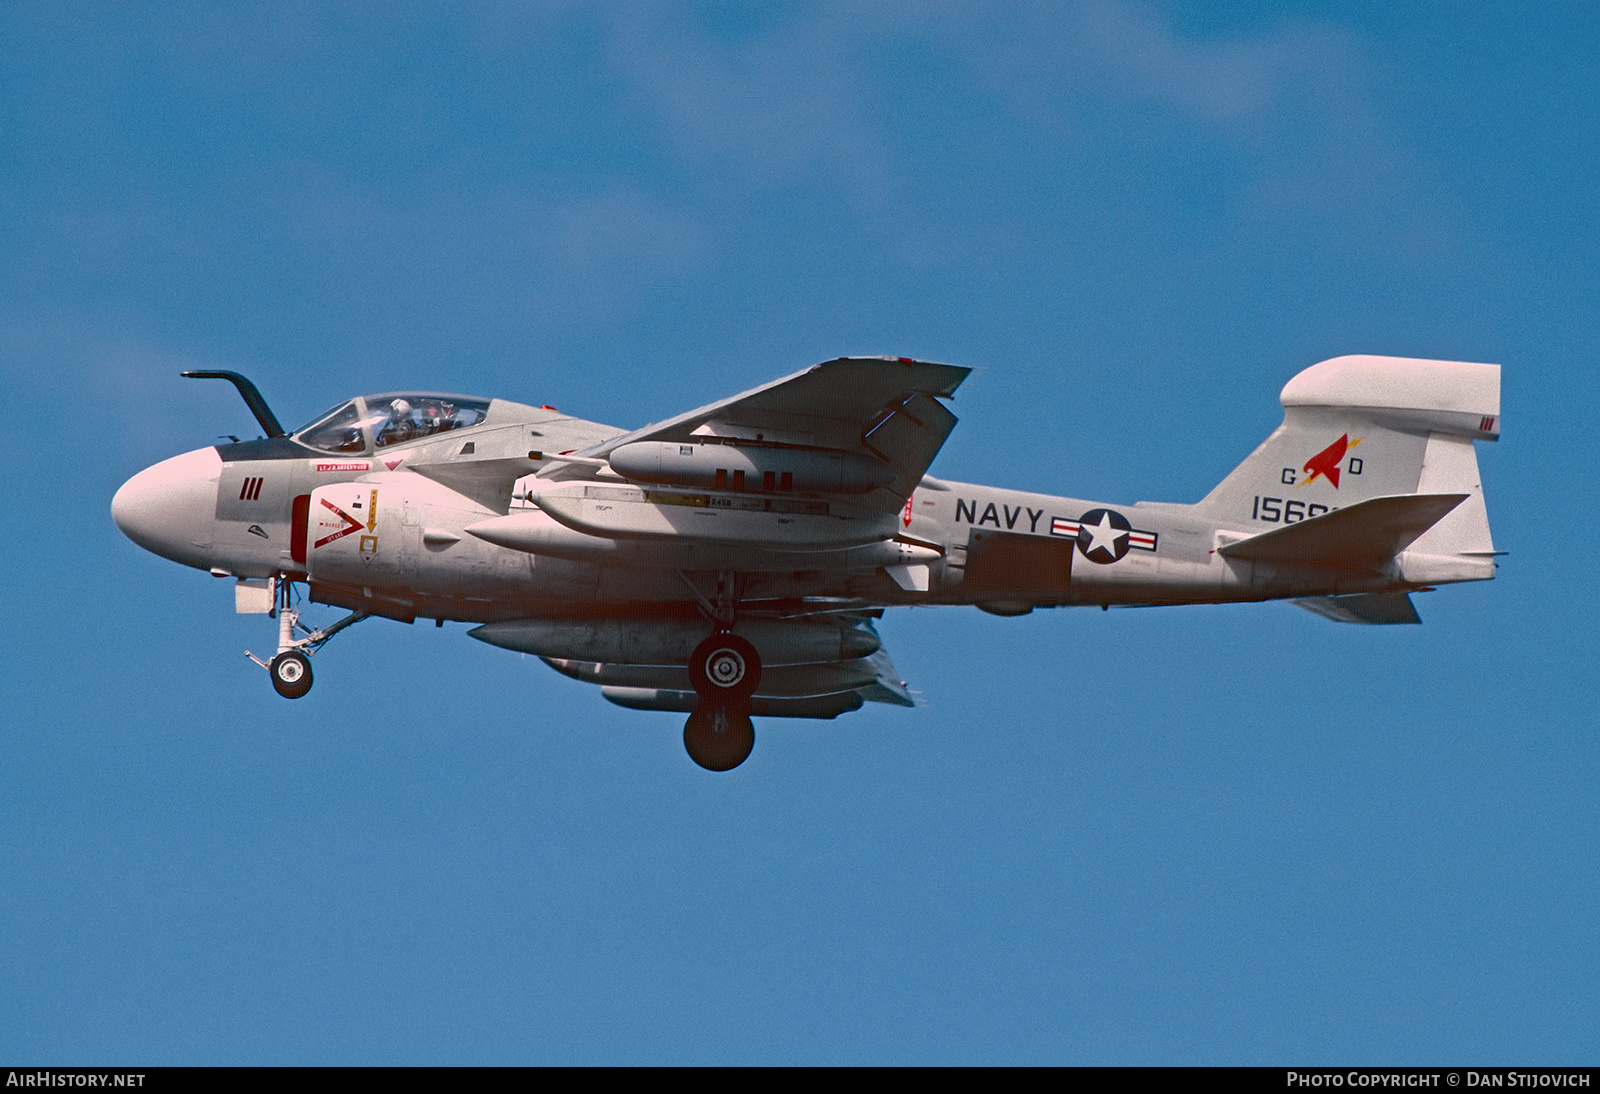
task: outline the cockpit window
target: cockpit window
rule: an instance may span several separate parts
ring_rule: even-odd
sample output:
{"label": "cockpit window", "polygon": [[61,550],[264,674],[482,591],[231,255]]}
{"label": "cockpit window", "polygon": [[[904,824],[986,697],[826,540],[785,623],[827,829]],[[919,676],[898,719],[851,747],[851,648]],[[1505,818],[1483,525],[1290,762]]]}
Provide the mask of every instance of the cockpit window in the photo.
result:
{"label": "cockpit window", "polygon": [[365,451],[366,443],[360,420],[360,409],[356,400],[352,400],[301,430],[296,436],[302,443],[327,451],[352,453]]}
{"label": "cockpit window", "polygon": [[440,433],[476,425],[486,418],[489,401],[449,396],[422,394],[395,394],[368,398],[374,441],[377,447],[404,443]]}
{"label": "cockpit window", "polygon": [[485,420],[490,403],[486,400],[459,396],[422,393],[391,393],[354,399],[322,416],[297,432],[296,437],[301,443],[330,452],[357,453],[367,451],[369,436],[375,448],[399,444],[478,424]]}

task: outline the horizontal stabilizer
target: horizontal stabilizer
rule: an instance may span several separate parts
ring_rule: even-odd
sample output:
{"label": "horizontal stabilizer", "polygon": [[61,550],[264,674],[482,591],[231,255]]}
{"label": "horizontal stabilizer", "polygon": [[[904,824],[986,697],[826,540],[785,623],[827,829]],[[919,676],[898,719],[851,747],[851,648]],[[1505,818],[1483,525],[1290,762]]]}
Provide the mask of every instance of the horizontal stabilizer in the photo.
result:
{"label": "horizontal stabilizer", "polygon": [[1376,625],[1421,624],[1420,618],[1406,592],[1386,592],[1336,596],[1296,598],[1292,602],[1297,606],[1336,622]]}
{"label": "horizontal stabilizer", "polygon": [[1259,562],[1320,565],[1350,569],[1373,570],[1381,567],[1469,497],[1466,493],[1401,495],[1374,498],[1220,547],[1217,552],[1227,558]]}

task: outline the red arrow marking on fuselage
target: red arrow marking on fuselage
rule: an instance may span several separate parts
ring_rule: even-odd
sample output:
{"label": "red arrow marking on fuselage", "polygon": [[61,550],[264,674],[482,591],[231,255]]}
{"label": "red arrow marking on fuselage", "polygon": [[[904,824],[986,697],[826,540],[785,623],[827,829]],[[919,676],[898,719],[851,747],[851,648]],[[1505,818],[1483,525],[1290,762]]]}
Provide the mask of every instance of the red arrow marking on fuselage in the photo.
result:
{"label": "red arrow marking on fuselage", "polygon": [[1299,485],[1308,484],[1320,476],[1325,476],[1335,489],[1339,487],[1342,461],[1348,449],[1360,443],[1360,438],[1351,443],[1347,433],[1306,462],[1302,470],[1310,474]]}
{"label": "red arrow marking on fuselage", "polygon": [[319,548],[363,528],[363,524],[324,498],[320,503],[347,522],[347,526],[342,529],[315,542],[314,547]]}

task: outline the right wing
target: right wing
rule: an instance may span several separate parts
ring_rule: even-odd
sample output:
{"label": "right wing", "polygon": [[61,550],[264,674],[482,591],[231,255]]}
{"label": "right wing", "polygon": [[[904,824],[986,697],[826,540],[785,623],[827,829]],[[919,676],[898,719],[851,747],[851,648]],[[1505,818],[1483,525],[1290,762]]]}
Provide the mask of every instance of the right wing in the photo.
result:
{"label": "right wing", "polygon": [[899,358],[839,358],[664,421],[605,441],[575,455],[602,460],[624,446],[641,442],[694,443],[710,439],[851,453],[883,461],[893,470],[893,480],[880,490],[882,507],[896,510],[916,486],[956,423],[956,417],[937,400],[950,398],[971,370],[963,367]]}
{"label": "right wing", "polygon": [[547,457],[538,475],[550,485],[528,489],[527,498],[557,522],[582,535],[604,539],[652,539],[793,551],[833,550],[881,542],[895,536],[900,513],[957,420],[938,400],[951,397],[970,369],[900,358],[840,358],[645,428],[606,439],[578,452]]}

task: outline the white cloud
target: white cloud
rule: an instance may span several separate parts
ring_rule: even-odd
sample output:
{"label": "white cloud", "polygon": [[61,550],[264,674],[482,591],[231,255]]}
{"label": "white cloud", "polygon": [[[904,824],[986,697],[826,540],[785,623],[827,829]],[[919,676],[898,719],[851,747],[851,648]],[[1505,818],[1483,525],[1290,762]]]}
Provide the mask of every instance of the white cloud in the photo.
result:
{"label": "white cloud", "polygon": [[539,271],[535,276],[534,305],[546,318],[559,319],[575,310],[586,318],[596,311],[617,305],[628,296],[657,281],[685,275],[699,263],[707,245],[707,233],[700,223],[666,202],[634,190],[618,189],[571,201],[544,211],[532,231],[529,245],[539,257]]}
{"label": "white cloud", "polygon": [[1171,141],[1176,156],[1213,146],[1234,158],[1233,216],[1280,231],[1302,226],[1332,245],[1413,254],[1450,246],[1451,217],[1430,192],[1382,113],[1377,69],[1359,33],[1330,23],[1283,18],[1264,27],[1212,37],[1187,35],[1157,7],[1119,0],[998,7],[821,2],[754,34],[726,36],[662,14],[657,5],[620,9],[610,24],[615,67],[662,118],[666,147],[701,185],[725,194],[822,182],[874,219],[896,218],[906,186],[896,144],[906,138],[884,107],[884,87],[899,74],[876,63],[885,50],[924,50],[951,63],[934,77],[908,71],[903,78],[943,80],[936,95],[996,101],[1037,145],[1084,149],[1109,158],[1128,140]]}
{"label": "white cloud", "polygon": [[242,367],[236,363],[198,360],[137,335],[104,317],[61,312],[0,320],[0,369],[16,402],[34,408],[21,423],[24,433],[41,430],[31,439],[57,455],[65,444],[76,456],[87,443],[97,459],[112,462],[175,452],[213,441],[226,429],[253,438],[260,430],[241,403],[219,415],[218,408],[238,397],[225,385],[200,384],[180,378],[182,370]]}
{"label": "white cloud", "polygon": [[672,151],[694,170],[714,172],[757,187],[781,187],[813,174],[830,177],[859,200],[874,205],[893,184],[876,127],[870,123],[872,96],[868,67],[860,52],[873,38],[849,10],[823,5],[761,36],[733,43],[719,41],[663,16],[656,6],[648,6],[620,11],[612,25],[612,57],[618,70],[660,113]]}

